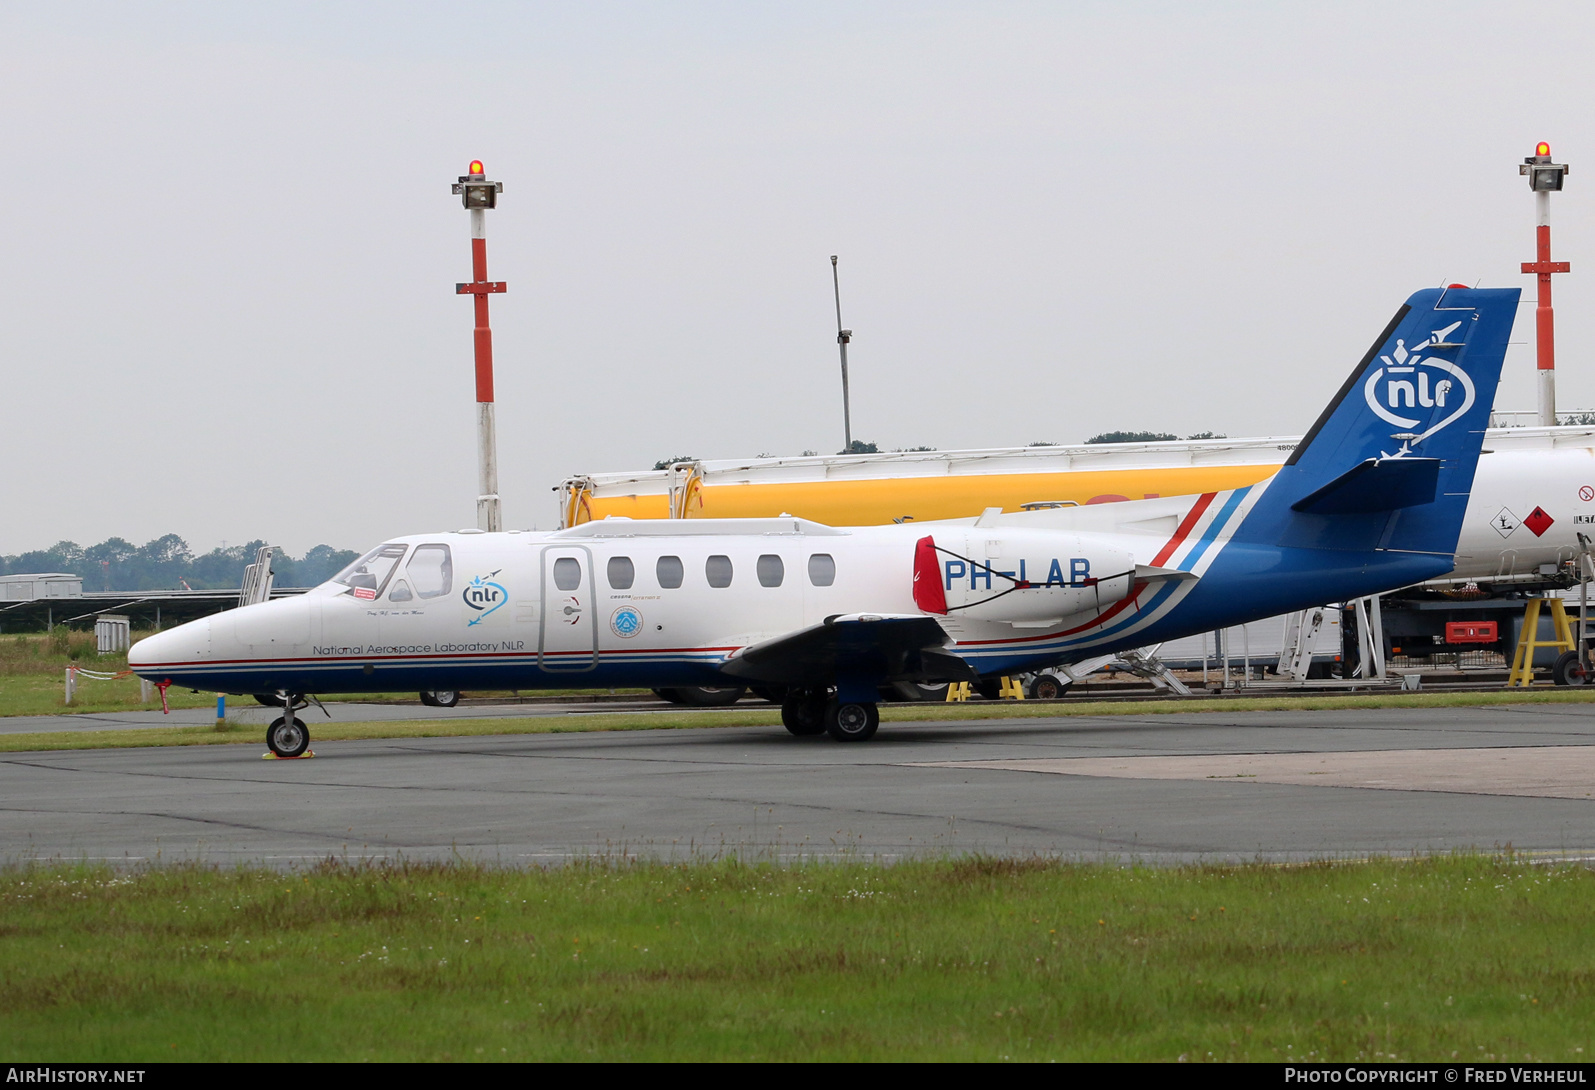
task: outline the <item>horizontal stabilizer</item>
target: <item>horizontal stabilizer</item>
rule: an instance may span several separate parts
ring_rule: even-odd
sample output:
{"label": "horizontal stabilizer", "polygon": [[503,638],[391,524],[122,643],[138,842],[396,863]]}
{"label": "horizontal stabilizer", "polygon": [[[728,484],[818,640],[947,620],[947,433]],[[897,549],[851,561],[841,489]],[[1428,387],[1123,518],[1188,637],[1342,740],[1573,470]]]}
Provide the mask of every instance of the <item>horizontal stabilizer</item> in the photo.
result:
{"label": "horizontal stabilizer", "polygon": [[1425,457],[1369,458],[1292,505],[1290,509],[1304,513],[1326,515],[1386,511],[1432,503],[1435,498],[1441,459]]}
{"label": "horizontal stabilizer", "polygon": [[1136,583],[1148,583],[1178,581],[1193,581],[1200,578],[1195,573],[1183,570],[1140,564],[1136,564],[1134,571],[1134,578]]}
{"label": "horizontal stabilizer", "polygon": [[720,667],[723,674],[773,684],[820,686],[835,684],[839,678],[865,675],[890,680],[971,680],[974,672],[961,658],[943,649],[949,638],[935,618],[919,616],[839,615],[815,625],[735,651]]}

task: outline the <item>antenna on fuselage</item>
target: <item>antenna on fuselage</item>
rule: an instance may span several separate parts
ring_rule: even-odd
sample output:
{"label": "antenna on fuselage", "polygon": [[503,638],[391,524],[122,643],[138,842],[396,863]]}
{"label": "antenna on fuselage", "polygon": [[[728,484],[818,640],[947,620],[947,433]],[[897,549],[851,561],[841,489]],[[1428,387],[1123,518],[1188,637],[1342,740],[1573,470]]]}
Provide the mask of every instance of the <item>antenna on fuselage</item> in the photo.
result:
{"label": "antenna on fuselage", "polygon": [[848,376],[847,347],[851,339],[852,331],[842,327],[839,292],[838,255],[831,255],[831,262],[833,269],[833,286],[835,294],[838,334],[837,338],[840,354],[844,415],[844,430],[845,440],[843,453],[850,453],[852,449]]}

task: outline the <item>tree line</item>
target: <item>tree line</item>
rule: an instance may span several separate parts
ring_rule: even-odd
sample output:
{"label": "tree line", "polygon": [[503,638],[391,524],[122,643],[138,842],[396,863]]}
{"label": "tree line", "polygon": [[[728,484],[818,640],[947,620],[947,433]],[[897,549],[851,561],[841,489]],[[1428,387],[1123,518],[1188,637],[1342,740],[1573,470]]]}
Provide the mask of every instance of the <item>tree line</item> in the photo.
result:
{"label": "tree line", "polygon": [[[176,534],[167,534],[138,547],[117,536],[87,548],[66,540],[47,549],[0,557],[0,575],[64,572],[82,576],[84,591],[110,591],[181,590],[185,584],[191,589],[228,589],[240,587],[245,569],[266,542],[259,540],[195,555],[186,542]],[[324,544],[313,547],[297,559],[278,551],[273,560],[276,587],[309,587],[321,584],[359,557],[354,550],[338,550]]]}

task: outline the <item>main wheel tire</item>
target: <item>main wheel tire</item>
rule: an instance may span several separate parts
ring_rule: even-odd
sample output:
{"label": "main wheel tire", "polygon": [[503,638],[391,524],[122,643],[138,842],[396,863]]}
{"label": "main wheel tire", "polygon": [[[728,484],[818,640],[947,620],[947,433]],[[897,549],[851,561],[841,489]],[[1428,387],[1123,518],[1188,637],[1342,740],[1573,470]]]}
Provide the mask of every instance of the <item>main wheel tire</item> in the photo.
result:
{"label": "main wheel tire", "polygon": [[979,680],[972,685],[975,692],[985,699],[992,700],[1001,700],[1001,678]]}
{"label": "main wheel tire", "polygon": [[657,697],[670,703],[677,704],[683,703],[679,690],[674,688],[657,688],[652,690]]}
{"label": "main wheel tire", "polygon": [[[730,686],[728,687],[679,687],[669,690],[677,695],[674,702],[690,706],[705,707],[727,706],[736,703],[747,690],[742,686]],[[660,690],[661,696],[667,690]]]}
{"label": "main wheel tire", "polygon": [[273,754],[280,758],[295,758],[301,756],[308,748],[310,739],[308,730],[303,722],[296,717],[279,717],[267,728],[266,743]]}
{"label": "main wheel tire", "polygon": [[791,735],[802,737],[818,735],[825,732],[826,726],[824,715],[825,707],[823,702],[815,700],[812,695],[801,690],[793,690],[782,703],[782,722]]}
{"label": "main wheel tire", "polygon": [[275,694],[252,694],[255,701],[263,706],[280,708],[284,706],[282,699]]}
{"label": "main wheel tire", "polygon": [[946,702],[949,683],[932,683],[908,681],[898,681],[883,689],[883,693],[889,691],[895,694],[887,699],[902,700],[916,702]]}
{"label": "main wheel tire", "polygon": [[824,717],[825,729],[834,740],[846,742],[867,740],[875,735],[879,725],[878,705],[871,703],[845,703],[833,698],[827,703]]}
{"label": "main wheel tire", "polygon": [[461,694],[457,691],[424,691],[419,694],[422,705],[434,707],[451,708],[458,705]]}
{"label": "main wheel tire", "polygon": [[1552,667],[1552,679],[1557,686],[1582,686],[1589,682],[1588,673],[1581,662],[1578,651],[1568,651],[1559,656]]}
{"label": "main wheel tire", "polygon": [[1072,683],[1070,680],[1051,674],[1040,674],[1030,682],[1028,696],[1032,699],[1047,700],[1060,699],[1066,694]]}

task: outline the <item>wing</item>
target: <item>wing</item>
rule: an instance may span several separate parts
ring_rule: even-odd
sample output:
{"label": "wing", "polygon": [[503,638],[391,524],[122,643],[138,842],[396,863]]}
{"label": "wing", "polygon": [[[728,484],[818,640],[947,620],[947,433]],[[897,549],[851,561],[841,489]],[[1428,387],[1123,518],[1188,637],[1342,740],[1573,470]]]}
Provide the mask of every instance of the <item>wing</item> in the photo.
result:
{"label": "wing", "polygon": [[774,684],[817,686],[837,684],[841,678],[871,677],[881,680],[974,681],[979,675],[965,660],[945,648],[950,638],[934,618],[921,615],[891,616],[856,614],[831,616],[819,624],[737,650],[721,666],[722,672],[736,677]]}

